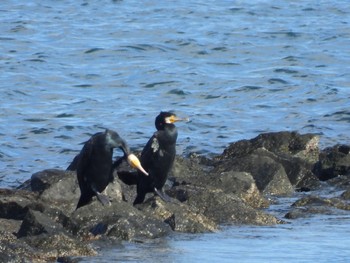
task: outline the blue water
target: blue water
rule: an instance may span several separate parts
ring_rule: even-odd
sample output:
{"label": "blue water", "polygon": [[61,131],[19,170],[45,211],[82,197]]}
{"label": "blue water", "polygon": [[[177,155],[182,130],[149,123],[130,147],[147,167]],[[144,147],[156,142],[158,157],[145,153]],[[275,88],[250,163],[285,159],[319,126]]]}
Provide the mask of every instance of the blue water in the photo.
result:
{"label": "blue water", "polygon": [[237,226],[224,228],[222,232],[209,234],[193,235],[184,234],[169,238],[141,244],[133,243],[128,243],[100,249],[100,255],[94,258],[84,258],[82,262],[174,262],[245,262],[249,263],[272,262],[348,262],[350,257],[349,245],[350,241],[348,237],[350,233],[349,225],[350,215],[342,217],[329,217],[322,216],[315,220],[298,220],[290,224],[271,227]]}
{"label": "blue water", "polygon": [[[350,103],[350,6],[348,0],[322,1],[259,0],[253,1],[207,1],[193,0],[163,1],[105,0],[19,1],[3,0],[0,4],[0,104],[0,187],[13,187],[30,178],[32,173],[48,168],[65,168],[90,135],[106,127],[118,131],[134,149],[140,150],[153,132],[154,118],[160,110],[175,110],[179,116],[190,117],[191,122],[179,124],[178,154],[193,152],[204,155],[219,154],[230,142],[254,137],[263,132],[287,130],[296,130],[302,133],[313,132],[321,135],[320,147],[332,146],[336,143],[349,143]],[[280,228],[270,228],[276,232]]]}

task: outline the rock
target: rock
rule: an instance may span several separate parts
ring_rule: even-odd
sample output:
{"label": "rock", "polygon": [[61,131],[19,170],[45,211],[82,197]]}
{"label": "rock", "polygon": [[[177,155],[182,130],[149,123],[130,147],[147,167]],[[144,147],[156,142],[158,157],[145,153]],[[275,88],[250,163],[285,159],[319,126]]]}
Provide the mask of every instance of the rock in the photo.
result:
{"label": "rock", "polygon": [[248,205],[240,198],[234,194],[228,194],[219,189],[189,185],[176,186],[176,189],[187,192],[189,197],[185,203],[190,207],[195,208],[195,212],[203,215],[218,224],[242,224],[265,225],[272,225],[280,222],[278,219],[259,210],[255,209]]}
{"label": "rock", "polygon": [[0,231],[0,262],[6,262],[23,263],[23,262],[27,263],[35,261],[36,262],[48,262],[44,260],[39,260],[36,251],[25,242],[19,239],[14,235],[8,232]]}
{"label": "rock", "polygon": [[48,261],[55,261],[59,258],[65,257],[82,256],[96,256],[97,252],[91,247],[91,245],[83,241],[69,236],[62,233],[58,233],[54,234],[43,234],[35,236],[30,238],[26,237],[25,240],[30,246],[37,249],[42,252],[40,256]]}
{"label": "rock", "polygon": [[318,176],[319,179],[325,181],[336,177],[342,175],[350,174],[350,146],[346,145],[335,145],[337,146],[325,148],[319,155],[319,161],[315,165],[314,169],[314,173]]}
{"label": "rock", "polygon": [[37,201],[38,197],[35,193],[23,190],[0,189],[0,218],[22,220],[28,212],[29,208],[34,208],[39,209],[43,208],[41,203]]}
{"label": "rock", "polygon": [[294,192],[294,187],[299,189],[306,190],[316,189],[319,185],[319,181],[314,175],[311,170],[317,160],[319,151],[318,146],[319,137],[312,134],[307,134],[301,135],[295,132],[279,132],[275,133],[270,133],[262,134],[250,140],[242,140],[232,144],[220,155],[215,158],[214,166],[220,171],[226,171],[230,170],[243,171],[251,173],[256,181],[257,186],[264,194],[283,195],[287,195]]}
{"label": "rock", "polygon": [[31,190],[38,193],[41,200],[64,211],[71,212],[75,210],[78,200],[80,196],[80,192],[75,172],[59,170],[57,169],[48,169],[43,171],[33,174],[31,180]]}
{"label": "rock", "polygon": [[222,159],[220,163],[217,164],[215,168],[217,172],[224,171],[230,171],[230,170],[250,173],[253,177],[259,190],[265,194],[278,195],[288,195],[294,192],[294,188],[290,182],[282,164],[274,160],[270,155],[271,153],[263,149],[259,148],[248,155],[242,157],[236,158],[228,158],[224,160]]}
{"label": "rock", "polygon": [[298,200],[292,205],[292,210],[285,215],[286,218],[291,219],[296,219],[302,217],[302,218],[314,216],[312,215],[317,214],[326,214],[330,215],[342,213],[338,210],[350,211],[350,205],[346,201],[342,200],[342,196],[338,197],[329,198],[318,196],[313,195],[309,195]]}
{"label": "rock", "polygon": [[98,202],[93,202],[75,211],[72,215],[72,219],[79,225],[81,234],[88,233],[93,229],[94,234],[104,234],[126,240],[131,240],[143,238],[155,238],[163,236],[169,233],[170,229],[169,226],[162,221],[155,218],[147,216],[127,202],[118,201],[114,202],[113,201],[111,206],[103,206]]}
{"label": "rock", "polygon": [[30,209],[27,213],[17,234],[17,237],[22,238],[20,237],[38,235],[44,233],[50,234],[52,235],[58,233],[65,232],[64,228],[59,224],[54,221],[44,214],[38,211],[35,211]]}
{"label": "rock", "polygon": [[340,197],[345,200],[350,200],[350,189],[345,191],[341,194],[341,196]]}
{"label": "rock", "polygon": [[9,219],[0,218],[0,232],[7,232],[7,233],[15,235],[19,230],[22,223],[22,221],[21,220],[17,220]]}
{"label": "rock", "polygon": [[166,203],[158,197],[153,197],[137,207],[145,213],[155,217],[160,220],[161,220],[169,225],[173,231],[189,233],[195,233],[212,232],[216,231],[218,227],[216,223],[197,211],[192,209],[191,206],[186,205],[180,202],[175,200],[171,203]]}
{"label": "rock", "polygon": [[[152,193],[148,194],[145,202],[134,207],[132,203],[136,195],[136,183],[139,175],[124,162],[114,174],[116,180],[108,186],[107,193],[111,201],[111,206],[104,206],[95,198],[87,205],[76,210],[76,205],[80,196],[80,192],[75,172],[55,169],[49,169],[33,174],[32,178],[17,189],[0,189],[0,262],[45,262],[49,261],[74,262],[73,257],[96,255],[96,251],[90,247],[92,241],[104,242],[108,240],[123,240],[140,242],[168,235],[173,232],[198,233],[218,231],[220,224],[274,225],[284,222],[261,208],[269,208],[270,202],[266,197],[273,195],[291,195],[297,190],[310,191],[312,195],[306,195],[293,205],[286,217],[290,219],[305,216],[310,216],[314,213],[330,213],[349,210],[350,172],[348,168],[348,147],[339,147],[323,154],[319,154],[318,145],[318,137],[312,134],[301,135],[295,132],[279,132],[262,134],[250,140],[242,140],[232,144],[221,154],[211,159],[193,154],[186,158],[177,155],[171,175],[163,190],[172,198],[172,202],[166,203]],[[315,197],[315,189],[324,189],[325,184],[345,189],[341,195],[334,197]],[[344,175],[333,178],[324,183],[320,183],[319,179],[313,172],[329,171],[331,167],[335,168],[332,172],[332,176],[342,171]],[[320,162],[315,166],[320,155]],[[312,169],[320,166],[319,170]]]}
{"label": "rock", "polygon": [[[185,159],[178,156],[175,161],[173,174],[175,178],[173,179],[177,185],[196,185],[204,187],[209,186],[219,189],[227,193],[236,194],[251,206],[257,208],[263,208],[269,206],[268,202],[261,194],[257,187],[254,179],[250,173],[244,172],[239,172],[232,170],[222,172],[218,171],[213,172],[213,166],[206,166],[200,163],[201,161],[196,157],[189,159]],[[186,201],[188,198],[188,193],[179,189],[175,191],[169,190],[168,194],[182,202]]]}
{"label": "rock", "polygon": [[350,189],[350,173],[349,173],[345,175],[341,175],[333,178],[326,181],[326,183],[335,187],[345,190]]}
{"label": "rock", "polygon": [[318,154],[319,150],[318,146],[319,138],[316,134],[305,134],[301,135],[296,132],[281,131],[283,132],[277,132],[265,133],[261,134],[254,138],[250,140],[242,140],[232,144],[227,148],[224,151],[222,155],[218,157],[219,160],[229,158],[237,158],[245,156],[252,153],[254,151],[259,148],[264,148],[268,151],[272,152],[276,154],[287,154],[296,157],[307,159],[311,163],[315,163],[318,159]]}
{"label": "rock", "polygon": [[228,172],[223,172],[218,175],[214,175],[210,176],[211,183],[207,184],[215,188],[220,189],[225,193],[230,194],[234,194],[236,195],[249,205],[254,208],[267,208],[269,205],[269,201],[265,198],[263,196],[260,192],[257,186],[253,177],[250,173],[245,172],[227,171]]}

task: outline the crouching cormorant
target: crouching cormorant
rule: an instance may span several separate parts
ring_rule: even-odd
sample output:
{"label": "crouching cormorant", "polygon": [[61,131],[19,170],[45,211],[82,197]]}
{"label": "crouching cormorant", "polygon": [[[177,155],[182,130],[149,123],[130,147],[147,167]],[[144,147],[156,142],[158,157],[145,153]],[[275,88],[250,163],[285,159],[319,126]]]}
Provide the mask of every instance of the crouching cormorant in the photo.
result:
{"label": "crouching cormorant", "polygon": [[133,203],[135,205],[143,202],[147,193],[154,192],[158,195],[165,201],[170,201],[170,198],[164,193],[162,189],[166,181],[173,164],[175,157],[176,151],[177,129],[173,122],[184,120],[177,117],[174,113],[168,112],[162,112],[155,118],[155,125],[157,130],[147,143],[142,152],[140,160],[142,166],[150,175],[146,176],[138,171],[137,196]]}
{"label": "crouching cormorant", "polygon": [[124,140],[114,131],[108,129],[104,132],[100,132],[93,135],[84,145],[79,155],[75,157],[73,161],[67,170],[75,170],[76,167],[78,181],[81,193],[81,195],[77,205],[77,209],[89,203],[92,199],[92,197],[96,195],[99,201],[104,205],[110,204],[109,198],[105,194],[108,184],[113,181],[113,163],[112,159],[113,153],[113,149],[119,147],[124,153],[124,158],[126,158],[131,166],[140,170],[147,175],[147,172],[142,167],[139,161],[135,155],[131,154],[128,146]]}

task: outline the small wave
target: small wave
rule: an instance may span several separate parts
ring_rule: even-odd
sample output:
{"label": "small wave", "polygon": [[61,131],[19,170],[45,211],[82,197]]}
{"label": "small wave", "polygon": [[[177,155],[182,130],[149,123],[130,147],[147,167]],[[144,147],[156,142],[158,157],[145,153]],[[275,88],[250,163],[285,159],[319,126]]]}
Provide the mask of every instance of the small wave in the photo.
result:
{"label": "small wave", "polygon": [[214,99],[221,98],[221,95],[207,95],[207,97],[206,95],[204,99]]}
{"label": "small wave", "polygon": [[73,117],[76,115],[72,114],[63,113],[61,114],[56,115],[56,118],[66,118]]}
{"label": "small wave", "polygon": [[47,119],[39,118],[26,118],[28,119],[24,119],[24,121],[31,122],[43,122],[47,121]]}
{"label": "small wave", "polygon": [[78,85],[73,85],[73,87],[84,88],[90,88],[94,86],[90,84],[76,84]]}
{"label": "small wave", "polygon": [[248,85],[247,86],[243,86],[235,90],[241,92],[243,91],[244,92],[258,90],[262,89],[264,88],[260,86],[256,86]]}
{"label": "small wave", "polygon": [[294,74],[300,73],[298,71],[286,68],[277,68],[279,69],[275,69],[274,72],[279,73]]}
{"label": "small wave", "polygon": [[160,85],[163,85],[176,83],[176,81],[165,81],[161,82],[156,82],[145,85],[144,84],[144,88],[153,88]]}
{"label": "small wave", "polygon": [[277,83],[282,84],[288,84],[288,82],[282,79],[278,78],[272,78],[267,81],[271,84],[279,84]]}
{"label": "small wave", "polygon": [[52,132],[51,129],[41,128],[37,129],[33,129],[29,132],[31,133],[36,134],[47,134]]}
{"label": "small wave", "polygon": [[350,122],[350,112],[345,110],[343,111],[339,111],[329,114],[324,115],[324,117],[328,118],[329,117],[334,117],[336,121],[341,121]]}
{"label": "small wave", "polygon": [[167,94],[172,94],[182,96],[189,95],[190,93],[191,92],[187,92],[181,89],[173,89],[169,91],[168,90]]}
{"label": "small wave", "polygon": [[25,61],[34,62],[42,63],[47,62],[45,60],[36,58],[37,59],[31,59]]}
{"label": "small wave", "polygon": [[83,53],[88,54],[100,51],[105,50],[102,48],[92,48],[88,50]]}

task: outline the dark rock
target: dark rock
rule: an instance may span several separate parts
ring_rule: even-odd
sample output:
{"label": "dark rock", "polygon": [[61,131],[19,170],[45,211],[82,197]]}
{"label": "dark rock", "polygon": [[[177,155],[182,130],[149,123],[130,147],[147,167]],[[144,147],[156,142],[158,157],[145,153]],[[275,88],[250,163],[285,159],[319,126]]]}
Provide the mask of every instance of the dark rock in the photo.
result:
{"label": "dark rock", "polygon": [[216,223],[208,218],[204,215],[193,209],[189,206],[175,200],[170,203],[164,203],[159,197],[155,197],[150,199],[146,202],[138,206],[139,209],[145,213],[155,217],[160,220],[166,223],[171,227],[173,231],[191,233],[196,233],[211,232],[215,231],[219,228]]}
{"label": "dark rock", "polygon": [[215,169],[217,172],[228,171],[232,170],[235,171],[246,172],[250,173],[253,177],[259,190],[265,194],[280,195],[288,195],[294,192],[294,189],[287,175],[283,166],[273,158],[271,158],[271,153],[263,149],[259,148],[248,155],[242,157],[236,158],[232,158],[222,159],[220,163],[217,164]]}
{"label": "dark rock", "polygon": [[350,189],[350,173],[347,174],[342,176],[338,176],[333,178],[326,181],[326,183],[335,187],[346,190],[349,189]]}
{"label": "dark rock", "polygon": [[22,190],[0,189],[0,218],[22,220],[25,216],[30,208],[42,209],[42,205],[37,200],[38,196],[34,193]]}
{"label": "dark rock", "polygon": [[22,240],[16,238],[16,236],[8,232],[0,231],[0,262],[4,262],[25,263],[34,262],[34,259],[36,260],[35,262],[46,262],[43,260],[38,260],[38,255],[35,250]]}
{"label": "dark rock", "polygon": [[9,219],[0,218],[0,232],[7,232],[11,234],[16,234],[19,230],[22,223],[22,221],[21,220],[17,220]]}
{"label": "dark rock", "polygon": [[43,234],[31,237],[24,238],[27,244],[41,252],[41,258],[44,258],[48,261],[55,261],[59,258],[65,257],[82,256],[96,256],[97,252],[91,247],[91,245],[81,240],[67,235],[63,233],[57,233],[52,235],[48,234]]}
{"label": "dark rock", "polygon": [[227,148],[224,151],[222,155],[217,158],[220,160],[230,158],[237,158],[245,156],[252,153],[254,151],[259,148],[264,148],[268,151],[278,154],[282,153],[291,155],[296,157],[300,157],[304,159],[308,159],[312,163],[317,161],[319,149],[318,148],[319,137],[314,134],[305,134],[301,135],[296,132],[292,132],[284,131],[282,132],[274,132],[261,134],[254,138],[250,140],[242,140],[232,144]]}
{"label": "dark rock", "polygon": [[59,224],[54,221],[44,214],[38,211],[30,210],[29,210],[26,215],[18,232],[17,237],[22,238],[20,237],[39,235],[43,233],[52,234],[50,235],[57,234],[63,232],[65,232],[64,228]]}
{"label": "dark rock", "polygon": [[350,156],[349,152],[350,150],[350,146],[344,145],[335,145],[337,146],[325,148],[319,155],[319,161],[315,165],[314,169],[314,173],[318,176],[319,179],[325,181],[336,177],[341,175],[345,175],[350,173]]}
{"label": "dark rock", "polygon": [[346,190],[346,191],[342,193],[340,197],[345,200],[350,200],[350,189],[348,190]]}
{"label": "dark rock", "polygon": [[[245,201],[251,206],[257,208],[268,207],[268,202],[261,194],[257,187],[254,179],[250,173],[244,172],[238,172],[233,170],[223,171],[224,172],[217,171],[213,172],[213,166],[208,167],[201,164],[197,157],[186,159],[179,157],[177,157],[174,164],[173,175],[175,178],[175,185],[192,185],[204,187],[211,187],[219,189],[227,193],[237,195]],[[168,191],[168,194],[182,202],[188,201],[189,193],[187,190],[180,187],[176,187],[176,190],[172,189]]]}
{"label": "dark rock", "polygon": [[253,208],[247,204],[235,194],[229,194],[220,189],[211,188],[191,185],[181,185],[176,187],[188,192],[189,198],[185,203],[190,207],[195,208],[194,212],[203,215],[217,224],[242,224],[265,225],[271,225],[281,223],[278,219],[271,215],[267,214],[262,211]]}
{"label": "dark rock", "polygon": [[296,201],[292,206],[292,210],[285,215],[286,218],[291,219],[303,218],[310,217],[316,214],[326,214],[331,215],[338,214],[342,213],[341,210],[345,212],[346,211],[350,211],[350,205],[340,197],[327,198],[325,197],[311,195],[302,198]]}
{"label": "dark rock", "polygon": [[305,189],[315,189],[319,187],[318,179],[314,176],[311,170],[317,160],[319,151],[318,146],[319,137],[312,134],[301,135],[295,132],[279,132],[275,133],[270,133],[262,134],[251,140],[243,140],[232,144],[224,151],[222,155],[216,157],[214,165],[217,171],[227,171],[232,170],[250,172],[254,178],[259,189],[265,194],[284,195],[294,193],[294,188]]}
{"label": "dark rock", "polygon": [[[35,173],[32,178],[16,190],[0,189],[0,262],[45,262],[50,261],[73,262],[73,257],[95,255],[96,251],[89,246],[91,241],[103,242],[113,240],[141,241],[165,236],[173,232],[199,233],[217,231],[221,224],[275,225],[284,222],[261,208],[269,207],[270,201],[265,197],[272,195],[291,195],[296,191],[310,191],[312,195],[303,193],[304,197],[296,202],[285,216],[289,219],[311,216],[315,213],[332,213],[347,212],[350,208],[348,201],[350,197],[350,174],[348,161],[349,147],[342,146],[319,155],[318,145],[318,137],[312,134],[301,135],[295,132],[279,132],[262,134],[250,140],[244,140],[231,144],[222,154],[211,159],[193,154],[186,158],[176,156],[174,167],[164,190],[172,198],[172,202],[166,203],[153,193],[148,194],[145,202],[134,207],[132,203],[136,194],[135,184],[139,175],[123,161],[114,174],[116,180],[108,186],[107,193],[111,201],[111,206],[104,206],[94,197],[91,203],[75,210],[80,194],[75,172],[51,169]],[[333,198],[316,196],[313,190],[323,188],[330,185],[346,190],[340,195]],[[322,184],[312,171],[317,171],[318,175],[330,169],[333,175],[344,172],[344,176],[338,176]],[[74,161],[70,168],[74,170]],[[315,166],[320,155],[320,162]],[[312,170],[314,166],[320,169]]]}
{"label": "dark rock", "polygon": [[143,238],[155,238],[163,236],[169,233],[170,229],[168,225],[154,217],[147,216],[129,203],[121,201],[112,202],[112,206],[103,206],[98,202],[93,202],[90,204],[80,208],[72,214],[72,219],[79,225],[81,234],[91,232],[93,229],[96,235],[97,226],[103,226],[104,232],[109,236],[113,236],[121,239],[128,240]]}
{"label": "dark rock", "polygon": [[245,172],[227,171],[228,172],[223,172],[218,175],[216,174],[208,176],[211,181],[206,185],[210,185],[215,188],[220,189],[225,193],[237,195],[240,198],[253,208],[265,208],[269,206],[269,201],[265,198],[263,196],[260,192],[253,177],[250,173]]}
{"label": "dark rock", "polygon": [[42,201],[65,211],[73,212],[75,210],[77,202],[80,196],[80,190],[78,185],[76,176],[75,172],[59,170],[55,169],[49,169],[33,174],[31,181],[31,187],[32,191],[40,193],[39,196]]}

